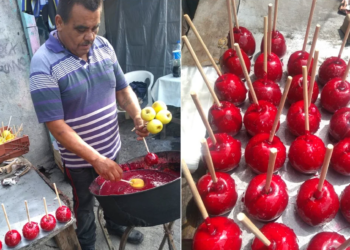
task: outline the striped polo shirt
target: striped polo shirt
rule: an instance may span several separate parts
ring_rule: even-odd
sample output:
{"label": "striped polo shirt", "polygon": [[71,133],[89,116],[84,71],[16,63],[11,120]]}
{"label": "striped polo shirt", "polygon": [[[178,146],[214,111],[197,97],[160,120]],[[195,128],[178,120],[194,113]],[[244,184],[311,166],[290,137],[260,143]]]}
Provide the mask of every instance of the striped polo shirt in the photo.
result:
{"label": "striped polo shirt", "polygon": [[[64,48],[59,41],[54,35],[56,31],[52,31],[48,39],[35,54],[31,60],[30,79],[30,91],[37,116],[40,123],[63,119],[85,142],[95,149],[102,155],[111,159],[115,158],[121,146],[116,108],[116,91],[123,89],[128,86],[123,73],[118,63],[116,55],[113,48],[105,38],[97,36],[88,54],[88,62],[74,55]],[[92,167],[89,163],[69,151],[58,142],[59,149],[66,166],[71,168]]]}

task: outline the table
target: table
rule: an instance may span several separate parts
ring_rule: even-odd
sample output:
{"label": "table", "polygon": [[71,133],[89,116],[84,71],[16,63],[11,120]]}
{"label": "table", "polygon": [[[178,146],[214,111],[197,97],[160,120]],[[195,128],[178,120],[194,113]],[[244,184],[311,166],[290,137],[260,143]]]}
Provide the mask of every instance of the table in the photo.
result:
{"label": "table", "polygon": [[157,101],[162,101],[167,105],[175,106],[176,107],[180,107],[181,105],[181,77],[173,77],[173,76],[172,72],[171,74],[163,76],[157,79],[157,80],[153,85],[151,92],[152,98]]}

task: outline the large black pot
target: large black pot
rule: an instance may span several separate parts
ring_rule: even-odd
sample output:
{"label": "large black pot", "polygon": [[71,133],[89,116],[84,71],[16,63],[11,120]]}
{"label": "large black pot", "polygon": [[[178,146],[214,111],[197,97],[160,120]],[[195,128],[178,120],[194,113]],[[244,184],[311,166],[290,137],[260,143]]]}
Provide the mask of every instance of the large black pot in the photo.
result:
{"label": "large black pot", "polygon": [[[157,152],[158,157],[169,160],[171,168],[178,171],[179,177],[173,181],[159,187],[135,193],[122,195],[113,195],[105,196],[99,195],[91,190],[100,189],[95,185],[99,185],[95,181],[91,184],[90,189],[91,193],[97,198],[104,211],[105,216],[108,216],[111,220],[120,225],[128,226],[145,227],[158,225],[170,222],[180,218],[180,153],[176,151]],[[129,163],[143,161],[143,157],[138,157],[127,162]]]}

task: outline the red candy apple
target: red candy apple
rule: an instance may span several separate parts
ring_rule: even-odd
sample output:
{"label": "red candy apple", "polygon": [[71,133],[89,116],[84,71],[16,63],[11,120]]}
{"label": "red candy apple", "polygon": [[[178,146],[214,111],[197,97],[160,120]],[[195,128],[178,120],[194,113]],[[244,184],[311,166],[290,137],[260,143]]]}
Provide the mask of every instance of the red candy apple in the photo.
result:
{"label": "red candy apple", "polygon": [[350,100],[350,83],[346,81],[342,81],[342,79],[340,78],[335,78],[326,83],[321,93],[321,104],[323,108],[332,113],[333,113],[339,109],[345,107],[349,104]]}
{"label": "red candy apple", "polygon": [[227,101],[232,103],[237,106],[241,105],[244,101],[245,101],[246,97],[247,90],[244,84],[241,80],[240,78],[233,74],[227,73],[228,74],[224,74],[217,79],[214,86],[214,90],[217,96],[220,101]]}
{"label": "red candy apple", "polygon": [[269,223],[265,225],[260,229],[260,230],[272,244],[268,247],[267,247],[257,238],[254,239],[251,248],[253,250],[299,250],[297,237],[292,229],[291,229],[283,224],[279,223]]}
{"label": "red candy apple", "polygon": [[216,172],[217,182],[218,183],[214,183],[212,179],[210,174],[205,175],[200,178],[197,184],[198,190],[206,208],[207,212],[211,215],[220,215],[225,214],[232,210],[236,203],[238,195],[237,195],[235,182],[229,174],[218,172]]}
{"label": "red candy apple", "polygon": [[[335,232],[322,232],[317,234],[311,239],[311,240],[306,250],[314,250],[318,249],[323,250],[334,250],[338,248],[343,243],[346,241],[345,237]],[[346,248],[346,250],[350,250],[350,248]]]}
{"label": "red candy apple", "polygon": [[33,222],[29,222],[25,224],[22,230],[23,235],[25,239],[30,240],[31,240],[35,239],[38,235],[40,230],[38,224],[39,223]]}
{"label": "red candy apple", "polygon": [[235,105],[231,103],[226,101],[222,101],[220,107],[216,104],[215,104],[210,108],[208,118],[210,124],[214,133],[227,133],[232,136],[238,133],[242,126],[242,117],[240,111],[240,109],[235,106]]}
{"label": "red candy apple", "polygon": [[[282,70],[282,64],[279,58],[279,57],[272,53],[267,57],[267,79],[276,82],[280,81],[282,76],[283,71]],[[257,78],[264,78],[266,74],[264,70],[264,55],[262,52],[258,57],[255,63],[254,68],[254,74],[255,74]]]}
{"label": "red candy apple", "polygon": [[[255,104],[254,103],[249,106],[244,116],[244,124],[246,129],[249,134],[253,136],[260,133],[268,133],[271,131],[274,121],[276,115],[278,110],[277,109],[274,105],[269,102],[262,100],[258,101],[259,105]],[[279,126],[279,124],[277,128],[276,132],[278,130]]]}
{"label": "red candy apple", "polygon": [[215,145],[209,137],[207,140],[208,145],[213,163],[214,167],[216,171],[221,171],[225,172],[230,171],[236,168],[240,162],[241,156],[241,142],[225,133],[219,133],[214,135],[216,139],[217,143]]}
{"label": "red candy apple", "polygon": [[344,190],[342,193],[341,197],[340,206],[341,212],[347,221],[350,223],[350,185],[348,185]]}
{"label": "red candy apple", "polygon": [[274,171],[276,171],[282,167],[285,161],[286,157],[286,149],[284,145],[278,137],[274,135],[272,142],[269,142],[269,133],[261,133],[251,138],[246,147],[245,152],[245,160],[247,164],[254,172],[259,173],[266,173],[268,168],[269,156],[271,148],[277,148],[277,155],[275,163]]}
{"label": "red candy apple", "polygon": [[325,84],[334,78],[342,78],[345,72],[347,66],[344,60],[340,58],[336,57],[330,57],[325,60],[321,65],[319,69],[318,75],[319,83],[323,85]]}
{"label": "red candy apple", "polygon": [[329,131],[332,136],[337,140],[341,140],[345,138],[350,137],[350,108],[345,107],[338,110],[335,113],[332,117],[330,121],[330,126]]}
{"label": "red candy apple", "polygon": [[323,225],[331,221],[336,215],[338,211],[340,206],[338,197],[334,190],[333,186],[326,180],[324,182],[321,193],[317,189],[319,178],[314,178],[306,181],[301,185],[297,198],[296,204],[297,212],[304,222],[312,226],[318,226]]}
{"label": "red candy apple", "polygon": [[51,231],[55,228],[56,224],[56,220],[54,216],[50,214],[47,215],[49,216],[45,215],[43,216],[40,222],[40,224],[41,228],[45,231]]}
{"label": "red candy apple", "polygon": [[[303,76],[301,75],[298,75],[294,76],[292,81],[291,84],[287,97],[288,102],[291,104],[295,103],[295,102],[303,100]],[[317,82],[315,82],[313,88],[311,102],[314,103],[316,102],[319,92],[319,90]],[[308,76],[307,85],[309,90],[310,82],[310,76]]]}
{"label": "red candy apple", "polygon": [[[266,79],[266,77],[261,79],[256,80],[253,84],[253,86],[256,96],[258,100],[264,100],[269,102],[276,106],[278,106],[279,105],[282,94],[279,85],[274,82],[270,80]],[[249,98],[250,102],[252,102],[252,98],[250,92],[249,94]]]}
{"label": "red candy apple", "polygon": [[[297,75],[302,74],[302,66],[307,66],[307,62],[309,57],[309,53],[305,51],[295,51],[290,57],[288,61],[287,67],[288,73],[289,76],[293,76]],[[312,58],[311,63],[308,71],[309,75],[313,66],[313,60]]]}
{"label": "red candy apple", "polygon": [[[240,47],[249,57],[253,55],[255,51],[256,45],[256,43],[253,34],[247,29],[245,27],[239,26],[239,28],[235,27],[233,29],[235,43],[238,43]],[[228,34],[228,47],[231,47],[231,43],[230,34]]]}
{"label": "red candy apple", "polygon": [[21,237],[20,233],[16,230],[10,230],[12,231],[8,231],[5,235],[5,244],[9,247],[14,247],[21,241]]}
{"label": "red candy apple", "polygon": [[267,174],[262,174],[253,178],[249,184],[246,191],[244,195],[244,202],[245,208],[250,215],[254,218],[258,220],[265,221],[270,221],[278,218],[283,212],[286,208],[288,204],[288,198],[287,187],[285,183],[279,175],[273,175],[272,178],[269,192],[266,193],[265,188],[266,178]]}
{"label": "red candy apple", "polygon": [[71,212],[69,208],[65,206],[60,206],[56,211],[56,218],[59,222],[64,223],[70,221],[71,217]]}
{"label": "red candy apple", "polygon": [[231,219],[224,217],[215,217],[211,218],[207,218],[197,229],[194,235],[193,240],[192,250],[212,250],[216,249],[225,250],[240,250],[242,243],[242,238],[241,231],[237,224]]}
{"label": "red candy apple", "polygon": [[[282,58],[286,53],[287,48],[285,39],[282,33],[281,33],[277,30],[273,31],[272,32],[271,49],[272,53],[276,54],[279,58]],[[264,36],[261,43],[261,51],[263,54],[264,42]]]}
{"label": "red candy apple", "polygon": [[149,166],[152,166],[158,164],[158,156],[154,153],[148,153],[144,158],[145,163]]}
{"label": "red candy apple", "polygon": [[[224,52],[224,53],[220,59],[220,66],[224,74],[225,73],[231,73],[242,79],[243,77],[244,79],[244,74],[241,66],[239,58],[235,50],[233,49],[228,49],[228,50]],[[249,74],[250,70],[251,64],[249,59],[245,52],[241,50],[242,55],[247,69]]]}
{"label": "red candy apple", "polygon": [[330,166],[339,173],[348,176],[350,176],[350,138],[345,138],[336,145],[335,146],[332,155],[330,163]]}

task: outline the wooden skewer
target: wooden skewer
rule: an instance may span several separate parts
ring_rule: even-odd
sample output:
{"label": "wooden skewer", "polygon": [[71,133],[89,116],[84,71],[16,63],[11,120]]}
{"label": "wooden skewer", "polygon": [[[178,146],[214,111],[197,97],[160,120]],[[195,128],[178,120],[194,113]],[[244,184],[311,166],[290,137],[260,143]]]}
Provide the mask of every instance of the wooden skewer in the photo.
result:
{"label": "wooden skewer", "polygon": [[233,13],[235,21],[235,25],[238,30],[239,28],[239,24],[238,20],[237,13],[236,1],[234,0],[232,0],[233,9]]}
{"label": "wooden skewer", "polygon": [[[338,59],[340,59],[342,53],[345,46],[347,42],[348,36],[349,38],[350,28],[350,23],[349,23],[346,31],[345,34],[342,44],[340,48],[339,54],[338,55]],[[348,19],[350,18],[350,14],[347,15]]]}
{"label": "wooden skewer", "polygon": [[312,97],[314,85],[315,81],[317,65],[318,60],[319,52],[320,51],[316,50],[314,56],[314,61],[311,74],[310,82],[308,92],[308,104],[309,108],[312,102]]}
{"label": "wooden skewer", "polygon": [[30,223],[31,223],[29,212],[27,201],[25,199],[24,203],[25,202],[26,211],[29,224]]}
{"label": "wooden skewer", "polygon": [[48,213],[46,201],[45,197],[43,197],[44,206],[46,215],[47,220],[49,218]]}
{"label": "wooden skewer", "polygon": [[[136,127],[135,127],[130,131],[132,132],[136,130]],[[146,127],[148,123],[148,122],[144,124],[143,127]]]}
{"label": "wooden skewer", "polygon": [[[214,91],[210,84],[208,79],[207,78],[199,61],[194,51],[193,50],[191,45],[189,41],[186,36],[182,36],[182,38],[191,54],[197,66],[197,67],[201,74],[214,100],[214,101],[217,105],[217,106],[221,107],[221,104]],[[230,0],[226,0],[228,1]]]}
{"label": "wooden skewer", "polygon": [[204,156],[209,172],[214,183],[217,183],[217,178],[215,172],[214,166],[212,160],[210,152],[206,139],[202,139],[201,142],[202,148],[202,152]]}
{"label": "wooden skewer", "polygon": [[186,13],[184,16],[184,17],[187,22],[200,42],[202,46],[210,60],[218,75],[221,76],[222,74],[220,70],[205,44],[202,39],[196,28],[190,18]]}
{"label": "wooden skewer", "polygon": [[305,51],[308,38],[309,30],[310,32],[310,27],[312,20],[315,7],[316,3],[316,0],[313,0],[312,3],[311,9],[310,12],[307,26],[303,44],[302,51]]}
{"label": "wooden skewer", "polygon": [[305,122],[305,130],[308,131],[309,131],[309,115],[308,94],[307,77],[307,67],[305,66],[302,67],[303,81],[303,94],[304,104]]}
{"label": "wooden skewer", "polygon": [[347,66],[347,67],[342,78],[342,81],[345,82],[347,78],[349,72],[350,66],[350,59]]}
{"label": "wooden skewer", "polygon": [[234,47],[235,49],[240,61],[241,66],[243,70],[246,80],[248,84],[248,87],[252,97],[253,101],[254,104],[259,105],[258,102],[253,86],[247,70],[239,45],[236,43],[235,42]]}
{"label": "wooden skewer", "polygon": [[13,128],[14,126],[13,134],[16,135],[16,126],[14,124]]}
{"label": "wooden skewer", "polygon": [[293,78],[290,75],[287,80],[287,82],[285,86],[283,94],[281,98],[276,116],[274,122],[273,126],[271,130],[269,138],[269,142],[272,142],[276,132],[279,120],[280,120],[280,116],[283,110],[288,93],[290,88],[291,84]]}
{"label": "wooden skewer", "polygon": [[275,163],[277,155],[277,149],[275,148],[271,148],[270,150],[268,166],[266,178],[265,188],[265,192],[268,193],[269,193],[271,183],[274,170]]}
{"label": "wooden skewer", "polygon": [[337,250],[346,250],[346,247],[347,249],[350,245],[350,239],[347,240],[336,249]]}
{"label": "wooden skewer", "polygon": [[198,99],[196,92],[193,91],[190,93],[193,100],[197,109],[209,135],[209,136],[214,144],[218,143],[211,128],[205,113]]}
{"label": "wooden skewer", "polygon": [[268,55],[271,55],[272,47],[272,27],[271,23],[272,19],[272,4],[269,4],[268,7]]}
{"label": "wooden skewer", "polygon": [[326,178],[326,176],[328,169],[329,165],[333,150],[333,146],[332,144],[328,144],[325,156],[322,167],[321,172],[317,189],[320,193],[322,191],[323,185]]}
{"label": "wooden skewer", "polygon": [[226,0],[228,14],[229,22],[229,31],[231,43],[231,48],[233,48],[234,40],[233,28],[232,19],[232,11],[231,7],[230,0]]}
{"label": "wooden skewer", "polygon": [[266,237],[251,221],[244,213],[239,213],[237,216],[238,221],[243,222],[245,226],[249,228],[256,237],[266,246],[270,246],[271,244],[271,243]]}
{"label": "wooden skewer", "polygon": [[58,191],[57,190],[56,184],[54,182],[53,184],[57,198],[59,203],[59,207],[61,207],[61,203]]}
{"label": "wooden skewer", "polygon": [[313,39],[311,48],[307,63],[307,68],[310,69],[311,62],[312,60],[316,45],[317,41],[320,28],[320,25],[316,25],[315,31]]}
{"label": "wooden skewer", "polygon": [[4,208],[4,204],[1,204],[5,217],[7,224],[7,225],[9,229],[10,232],[11,230],[11,228],[8,218],[5,207]]}
{"label": "wooden skewer", "polygon": [[146,149],[148,153],[150,152],[146,141],[144,137],[143,136],[143,141],[145,145]]}
{"label": "wooden skewer", "polygon": [[268,44],[268,37],[267,33],[268,27],[268,18],[266,15],[264,18],[264,70],[267,75],[267,62],[268,54],[267,50]]}
{"label": "wooden skewer", "polygon": [[12,117],[11,115],[9,121],[7,128],[7,131],[9,131]]}
{"label": "wooden skewer", "polygon": [[188,168],[186,163],[182,158],[182,169],[186,179],[188,183],[192,193],[195,201],[202,215],[203,219],[205,219],[209,217],[203,202],[196,187],[196,185]]}
{"label": "wooden skewer", "polygon": [[[5,129],[4,124],[2,120],[2,124],[3,132]],[[0,135],[2,134],[1,132]]]}
{"label": "wooden skewer", "polygon": [[278,13],[278,6],[279,0],[275,0],[274,16],[273,27],[273,31],[276,31],[277,15]]}
{"label": "wooden skewer", "polygon": [[20,136],[20,132],[21,132],[23,128],[22,129],[23,125],[22,123],[15,135],[16,138],[18,134],[18,136]]}

